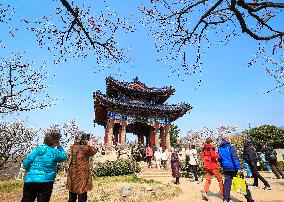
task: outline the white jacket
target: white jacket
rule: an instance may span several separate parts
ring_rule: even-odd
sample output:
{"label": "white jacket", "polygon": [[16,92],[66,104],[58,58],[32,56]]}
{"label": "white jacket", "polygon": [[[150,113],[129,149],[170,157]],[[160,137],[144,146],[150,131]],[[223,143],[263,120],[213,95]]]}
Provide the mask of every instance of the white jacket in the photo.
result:
{"label": "white jacket", "polygon": [[157,160],[161,160],[161,153],[158,151],[157,150],[154,154],[155,159]]}
{"label": "white jacket", "polygon": [[189,158],[189,164],[192,165],[196,165],[198,164],[198,160],[197,151],[196,149],[189,149],[191,150],[187,150],[186,153],[186,154]]}

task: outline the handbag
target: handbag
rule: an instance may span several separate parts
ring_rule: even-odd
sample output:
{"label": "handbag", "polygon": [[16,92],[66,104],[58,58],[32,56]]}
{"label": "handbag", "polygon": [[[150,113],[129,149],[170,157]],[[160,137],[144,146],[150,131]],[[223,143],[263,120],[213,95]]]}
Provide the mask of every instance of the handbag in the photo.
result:
{"label": "handbag", "polygon": [[237,174],[237,176],[233,178],[232,183],[232,191],[235,192],[240,193],[244,195],[248,195],[247,194],[246,182],[245,179],[240,176],[240,174]]}

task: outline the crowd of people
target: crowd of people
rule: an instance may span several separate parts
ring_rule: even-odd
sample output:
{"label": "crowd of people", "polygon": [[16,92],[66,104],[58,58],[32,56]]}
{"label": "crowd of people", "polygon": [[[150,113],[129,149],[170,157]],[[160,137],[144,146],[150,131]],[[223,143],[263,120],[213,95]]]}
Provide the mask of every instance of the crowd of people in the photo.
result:
{"label": "crowd of people", "polygon": [[[209,200],[208,192],[210,187],[212,177],[215,176],[219,183],[220,193],[222,200],[228,202],[232,201],[230,196],[233,178],[237,176],[245,177],[243,170],[246,170],[246,177],[254,177],[254,182],[252,186],[259,187],[258,180],[262,181],[264,185],[264,190],[269,190],[272,188],[267,180],[260,175],[258,163],[261,158],[268,171],[272,171],[275,175],[277,179],[284,178],[283,172],[277,165],[277,158],[276,153],[271,145],[265,145],[259,155],[249,139],[244,140],[244,147],[236,149],[231,142],[230,136],[223,136],[221,142],[217,145],[211,137],[207,138],[201,148],[196,148],[195,145],[188,145],[183,149],[179,143],[176,144],[172,151],[160,148],[154,145],[145,147],[141,144],[131,145],[131,156],[137,161],[146,161],[149,168],[153,168],[153,160],[157,169],[166,169],[171,168],[172,175],[175,179],[174,184],[180,184],[181,170],[180,160],[185,160],[187,176],[192,172],[194,179],[194,183],[200,184],[201,173],[197,173],[201,166],[205,173],[205,182],[202,197],[205,200]],[[24,179],[23,193],[22,202],[32,202],[36,200],[42,202],[46,202],[50,201],[51,195],[57,171],[57,164],[64,161],[69,157],[69,164],[67,172],[67,182],[66,187],[69,192],[68,202],[74,202],[78,199],[79,202],[83,202],[87,201],[87,192],[92,190],[92,178],[89,159],[96,154],[97,150],[90,138],[89,134],[83,133],[75,138],[74,144],[71,145],[67,154],[60,144],[60,133],[56,132],[47,132],[45,136],[43,145],[38,146],[29,153],[24,160],[23,167],[26,171]],[[246,188],[245,197],[248,202],[254,202],[247,183]],[[181,151],[184,151],[185,159],[181,159]],[[119,154],[120,149],[116,148]],[[224,182],[223,180],[222,172],[224,176]]]}
{"label": "crowd of people", "polygon": [[[199,163],[199,156],[203,162],[203,169],[205,172],[205,182],[202,197],[205,200],[209,200],[208,193],[212,177],[215,176],[219,183],[220,194],[224,201],[228,202],[232,201],[230,196],[233,178],[238,175],[245,178],[243,170],[246,170],[246,177],[253,177],[254,179],[252,186],[259,188],[258,180],[262,181],[264,185],[263,190],[271,190],[270,184],[263,178],[259,172],[259,162],[261,157],[265,159],[264,165],[268,171],[272,171],[275,175],[277,179],[284,179],[283,172],[277,165],[277,157],[276,152],[271,145],[265,145],[262,150],[259,156],[251,141],[247,138],[244,142],[244,147],[242,151],[237,149],[232,145],[230,136],[223,136],[221,142],[218,146],[213,142],[212,138],[207,138],[198,156],[195,145],[191,145],[191,150],[187,146],[186,153],[186,160],[191,167],[196,182],[198,182],[197,166]],[[172,176],[176,179],[175,184],[179,184],[180,172],[180,167],[179,163],[180,161],[178,153],[182,150],[180,145],[176,145],[171,156],[172,168]],[[252,202],[254,201],[247,183],[245,187],[246,192],[244,194],[247,201]],[[222,168],[224,179],[223,183],[223,179],[220,168]],[[240,156],[243,166],[242,168],[239,158]]]}

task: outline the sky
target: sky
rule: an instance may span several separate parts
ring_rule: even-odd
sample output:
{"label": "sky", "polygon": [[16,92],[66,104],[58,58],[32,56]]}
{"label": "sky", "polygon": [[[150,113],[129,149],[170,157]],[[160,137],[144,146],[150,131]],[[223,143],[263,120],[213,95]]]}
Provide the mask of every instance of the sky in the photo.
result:
{"label": "sky", "polygon": [[[19,19],[35,19],[53,12],[59,5],[56,1],[18,0],[14,2],[16,14],[13,22],[15,27],[20,28],[15,33],[15,37],[10,37],[6,26],[0,23],[0,36],[6,48],[0,48],[0,57],[8,57],[13,52],[19,52],[39,65],[43,60],[47,62],[47,69],[50,75],[55,75],[48,90],[49,94],[58,99],[56,105],[46,109],[33,111],[28,113],[22,113],[21,117],[26,118],[30,126],[44,128],[54,124],[62,124],[75,119],[81,129],[93,132],[102,138],[104,133],[103,128],[93,123],[94,113],[93,92],[99,90],[105,93],[105,78],[110,75],[114,76],[117,80],[131,82],[136,76],[149,87],[156,87],[173,86],[176,90],[175,94],[171,96],[167,102],[171,104],[184,102],[188,103],[193,107],[192,111],[174,122],[180,129],[180,137],[184,136],[189,129],[213,128],[223,124],[236,126],[239,131],[247,129],[249,124],[253,127],[268,124],[279,126],[284,126],[283,111],[284,96],[276,92],[266,94],[265,92],[275,87],[275,81],[265,74],[263,67],[259,66],[248,68],[245,63],[252,57],[257,48],[257,43],[247,36],[232,40],[228,45],[215,46],[205,52],[203,58],[202,75],[197,75],[190,77],[183,81],[175,76],[169,76],[170,72],[163,63],[157,61],[157,55],[154,48],[154,39],[148,35],[148,29],[138,24],[135,32],[121,38],[128,45],[132,46],[131,56],[132,64],[122,64],[123,71],[121,76],[117,76],[117,68],[107,70],[96,73],[95,64],[96,55],[91,55],[83,61],[73,59],[63,64],[56,65],[52,64],[52,55],[44,48],[40,48],[36,42],[34,34],[26,31]],[[115,9],[121,14],[127,16],[137,9],[137,1],[122,0],[118,1],[112,1],[108,9]],[[198,79],[202,80],[201,86],[196,90]],[[0,0],[0,4],[5,1]],[[94,2],[89,0],[90,4]]]}

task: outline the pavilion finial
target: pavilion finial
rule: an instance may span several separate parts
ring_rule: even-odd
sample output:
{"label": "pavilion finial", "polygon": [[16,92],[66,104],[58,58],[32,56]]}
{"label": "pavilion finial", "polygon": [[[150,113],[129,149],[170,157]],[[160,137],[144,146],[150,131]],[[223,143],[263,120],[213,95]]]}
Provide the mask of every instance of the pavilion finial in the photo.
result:
{"label": "pavilion finial", "polygon": [[138,76],[136,76],[133,80],[134,82],[138,82]]}

